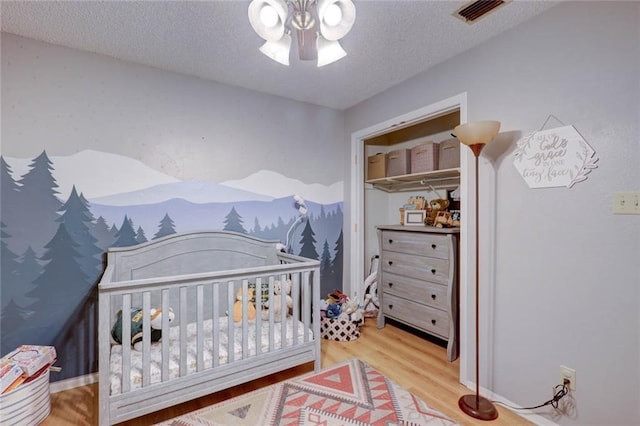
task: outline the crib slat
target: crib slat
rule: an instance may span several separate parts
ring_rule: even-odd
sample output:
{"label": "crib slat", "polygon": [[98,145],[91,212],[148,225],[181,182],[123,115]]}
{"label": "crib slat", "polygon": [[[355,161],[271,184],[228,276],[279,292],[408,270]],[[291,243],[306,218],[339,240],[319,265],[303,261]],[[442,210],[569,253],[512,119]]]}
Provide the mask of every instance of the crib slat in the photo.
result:
{"label": "crib slat", "polygon": [[233,306],[235,298],[234,281],[229,281],[227,285],[227,291],[228,295],[227,300],[227,310],[228,314],[227,319],[227,345],[228,363],[233,363],[235,358],[234,335],[233,312]]}
{"label": "crib slat", "polygon": [[248,307],[251,302],[250,301],[248,295],[248,280],[246,279],[242,281],[242,290],[243,298],[242,309],[243,313],[242,318],[242,359],[246,359],[249,355],[248,338],[248,326],[249,328],[248,319]]}
{"label": "crib slat", "polygon": [[262,351],[262,278],[257,276],[256,281],[256,293],[255,297],[256,319],[256,351],[255,355],[258,356]]}
{"label": "crib slat", "polygon": [[293,346],[297,346],[298,342],[298,327],[300,315],[300,273],[295,273],[292,277],[292,287],[291,296],[293,301],[292,320]]}
{"label": "crib slat", "polygon": [[123,294],[122,299],[122,376],[122,383],[121,388],[123,393],[129,392],[131,384],[131,304],[131,294]]}
{"label": "crib slat", "polygon": [[[269,347],[268,351],[271,352],[274,350],[274,309],[269,309],[269,314],[268,318],[269,324],[268,328],[269,332]],[[269,278],[269,299],[270,301],[274,300],[274,277],[272,274]],[[273,302],[269,305],[273,307]]]}
{"label": "crib slat", "polygon": [[280,275],[280,285],[281,291],[279,296],[281,309],[280,310],[280,327],[281,331],[280,336],[280,348],[283,349],[286,345],[287,342],[286,317],[288,309],[286,299],[286,285],[287,275]]}
{"label": "crib slat", "polygon": [[187,324],[188,320],[187,313],[187,287],[180,287],[179,291],[180,319],[180,339],[179,337],[180,345],[180,377],[187,375]]}
{"label": "crib slat", "polygon": [[151,293],[147,291],[142,293],[143,299],[143,329],[142,352],[142,386],[146,387],[150,385],[150,350],[151,334],[150,320],[151,301],[150,303]]}
{"label": "crib slat", "polygon": [[[303,304],[305,307],[303,323],[304,321],[304,342],[308,342],[310,340],[309,331],[311,324],[311,313],[308,307],[312,305],[309,304],[314,300],[317,295],[312,295],[313,288],[310,284],[309,277],[309,273],[305,271],[302,273],[304,286],[303,287],[304,290],[303,295]],[[319,318],[315,318],[314,321],[319,321]],[[319,335],[318,335],[313,336],[318,339]],[[313,299],[309,299],[313,296]]]}
{"label": "crib slat", "polygon": [[161,380],[164,382],[169,380],[169,354],[170,332],[170,323],[169,321],[170,317],[169,294],[169,290],[163,289],[161,294],[162,300],[162,310],[163,314],[162,319],[162,367]]}
{"label": "crib slat", "polygon": [[219,291],[219,287],[220,283],[214,282],[212,286],[212,331],[213,368],[219,366],[220,349],[219,326],[220,309]]}
{"label": "crib slat", "polygon": [[[314,368],[317,373],[321,368],[320,356],[321,352],[320,321],[320,312],[319,303],[313,301],[320,301],[320,277],[319,268],[314,271],[305,272],[306,279],[309,280],[310,275],[313,277],[313,281],[312,292],[313,290],[312,299],[305,305],[308,309],[313,311],[313,337],[315,344],[315,349],[316,359],[314,363]],[[305,328],[305,332],[308,332],[308,328]]]}
{"label": "crib slat", "polygon": [[203,333],[204,311],[203,307],[204,291],[203,285],[198,285],[196,292],[196,322],[197,334],[196,338],[197,356],[197,371],[202,371],[204,368],[204,358]]}

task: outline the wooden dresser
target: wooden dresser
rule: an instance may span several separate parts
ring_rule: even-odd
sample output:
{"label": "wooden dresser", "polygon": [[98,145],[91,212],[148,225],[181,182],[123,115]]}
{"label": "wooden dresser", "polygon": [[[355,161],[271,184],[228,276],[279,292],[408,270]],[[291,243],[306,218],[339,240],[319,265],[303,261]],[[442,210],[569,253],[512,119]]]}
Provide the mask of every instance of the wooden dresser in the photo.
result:
{"label": "wooden dresser", "polygon": [[378,328],[384,327],[385,318],[390,318],[447,341],[447,360],[452,361],[458,357],[458,244],[459,228],[438,228],[423,226],[410,226],[384,225],[377,227],[380,255],[378,278],[378,293],[380,300],[380,309],[377,322]]}

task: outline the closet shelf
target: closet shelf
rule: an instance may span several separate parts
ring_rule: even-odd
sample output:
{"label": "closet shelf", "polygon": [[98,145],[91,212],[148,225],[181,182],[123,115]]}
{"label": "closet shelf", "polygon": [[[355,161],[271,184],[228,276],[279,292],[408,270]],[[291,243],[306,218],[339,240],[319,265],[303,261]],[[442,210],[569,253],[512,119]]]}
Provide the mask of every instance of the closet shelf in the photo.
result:
{"label": "closet shelf", "polygon": [[394,192],[411,191],[419,189],[427,189],[431,188],[442,189],[449,189],[457,187],[460,182],[460,168],[452,168],[450,169],[438,170],[427,172],[401,175],[368,180],[365,183],[370,184],[375,188],[387,192]]}

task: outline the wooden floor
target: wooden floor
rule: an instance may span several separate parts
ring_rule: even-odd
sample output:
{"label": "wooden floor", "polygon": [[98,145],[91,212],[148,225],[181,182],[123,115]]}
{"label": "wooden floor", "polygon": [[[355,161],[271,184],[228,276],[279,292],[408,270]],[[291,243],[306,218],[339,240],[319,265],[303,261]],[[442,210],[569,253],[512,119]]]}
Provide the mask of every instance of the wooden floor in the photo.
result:
{"label": "wooden floor", "polygon": [[[493,422],[479,421],[471,418],[459,410],[457,402],[461,395],[472,393],[458,382],[458,362],[450,363],[446,362],[446,350],[422,337],[396,326],[388,325],[384,329],[377,330],[374,319],[368,319],[361,328],[362,334],[358,340],[351,342],[322,341],[322,362],[323,368],[351,358],[358,358],[424,400],[432,408],[442,412],[462,425],[527,425],[532,424],[503,407],[498,406],[499,418]],[[51,395],[52,411],[43,426],[64,425],[97,425],[97,383],[53,394]],[[310,363],[299,367],[223,391],[183,404],[123,423],[121,425],[151,425],[233,397],[313,370],[313,365]]]}

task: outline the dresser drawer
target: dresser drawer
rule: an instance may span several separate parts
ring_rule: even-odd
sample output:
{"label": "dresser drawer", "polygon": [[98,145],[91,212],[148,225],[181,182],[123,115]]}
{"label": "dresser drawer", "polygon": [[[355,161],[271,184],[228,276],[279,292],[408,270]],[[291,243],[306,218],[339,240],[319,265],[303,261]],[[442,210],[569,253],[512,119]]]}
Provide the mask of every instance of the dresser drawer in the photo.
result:
{"label": "dresser drawer", "polygon": [[444,259],[440,259],[413,255],[388,251],[383,251],[381,265],[382,271],[413,278],[447,285],[449,279],[449,261]]}
{"label": "dresser drawer", "polygon": [[435,334],[445,339],[449,338],[449,329],[450,327],[448,315],[445,311],[438,310],[427,306],[386,293],[384,299],[382,310],[384,315],[393,318],[411,325],[424,331]]}
{"label": "dresser drawer", "polygon": [[427,234],[407,232],[385,231],[382,234],[382,249],[395,252],[408,253],[442,259],[449,259],[449,243],[447,237],[443,235]]}
{"label": "dresser drawer", "polygon": [[447,293],[447,287],[443,285],[428,282],[383,272],[382,277],[382,291],[403,298],[428,305],[437,309],[448,310]]}

